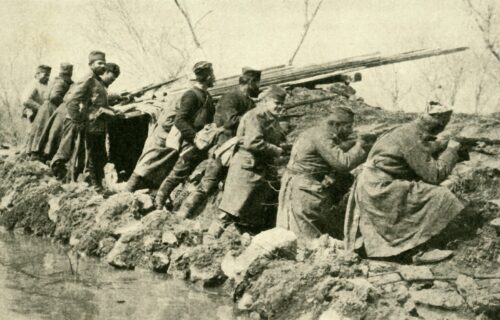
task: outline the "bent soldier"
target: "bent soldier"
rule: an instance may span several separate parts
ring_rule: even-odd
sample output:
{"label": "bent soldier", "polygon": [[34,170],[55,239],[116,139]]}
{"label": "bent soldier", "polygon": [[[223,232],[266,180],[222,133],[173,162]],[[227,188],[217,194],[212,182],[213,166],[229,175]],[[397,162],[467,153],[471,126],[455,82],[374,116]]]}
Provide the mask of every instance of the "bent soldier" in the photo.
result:
{"label": "bent soldier", "polygon": [[[255,104],[252,98],[256,98],[259,94],[259,90],[261,71],[248,68],[243,68],[242,74],[239,78],[239,87],[228,93],[222,96],[215,112],[214,120],[217,126],[224,129],[217,138],[215,149],[221,146],[235,136],[241,117],[249,110],[254,108]],[[227,169],[223,164],[220,157],[209,159],[202,179],[194,192],[189,195],[183,202],[178,214],[183,217],[189,217],[205,199],[209,193],[215,190],[219,182],[224,179],[227,173]]]}
{"label": "bent soldier", "polygon": [[[215,80],[212,64],[208,62],[203,61],[195,64],[193,70],[196,76],[196,82],[192,89],[185,92],[181,98],[178,110],[175,116],[174,129],[179,132],[178,138],[173,138],[179,146],[179,157],[172,169],[160,186],[155,201],[157,207],[161,208],[165,205],[171,210],[171,204],[170,195],[175,188],[181,183],[185,181],[196,167],[200,163],[207,158],[207,151],[198,149],[194,142],[195,136],[197,132],[204,128],[205,125],[211,123],[215,112],[211,96],[207,90],[208,88],[213,87]],[[168,139],[172,138],[172,133],[170,131]]]}
{"label": "bent soldier", "polygon": [[239,143],[238,150],[231,161],[219,209],[225,213],[227,222],[235,221],[236,225],[255,231],[269,226],[270,222],[274,223],[268,209],[264,210],[264,205],[270,205],[276,194],[271,187],[272,181],[277,179],[275,161],[285,152],[280,146],[286,138],[279,124],[279,117],[283,110],[283,106],[286,96],[286,91],[278,86],[272,86],[264,95],[263,99],[257,103],[257,107],[246,113],[241,119],[237,132]]}
{"label": "bent soldier", "polygon": [[366,159],[368,143],[361,135],[354,146],[347,151],[343,151],[342,144],[347,142],[348,137],[352,132],[354,113],[347,107],[336,107],[330,116],[318,126],[309,129],[300,134],[292,149],[290,159],[282,178],[276,226],[293,231],[301,239],[308,240],[316,238],[325,233],[337,238],[342,235],[343,221],[338,216],[339,212],[332,212],[332,206],[338,202],[350,187],[353,180],[349,172],[360,164]]}
{"label": "bent soldier", "polygon": [[63,99],[73,82],[71,78],[73,73],[73,65],[66,63],[61,63],[60,70],[58,77],[55,78],[49,90],[47,100],[40,106],[32,126],[28,143],[27,151],[31,154],[32,157],[43,162],[48,159],[45,157],[43,152],[47,141],[43,141],[43,133],[52,115],[63,101]]}
{"label": "bent soldier", "polygon": [[450,120],[452,110],[440,105],[432,105],[427,112],[412,122],[390,130],[381,136],[370,151],[367,161],[358,177],[350,196],[346,214],[345,233],[346,247],[352,251],[363,247],[368,257],[388,257],[395,256],[421,245],[441,232],[464,208],[462,204],[452,192],[439,184],[445,180],[459,159],[458,152],[461,144],[451,139],[440,155],[434,158],[427,142],[435,139],[435,135],[442,131]]}

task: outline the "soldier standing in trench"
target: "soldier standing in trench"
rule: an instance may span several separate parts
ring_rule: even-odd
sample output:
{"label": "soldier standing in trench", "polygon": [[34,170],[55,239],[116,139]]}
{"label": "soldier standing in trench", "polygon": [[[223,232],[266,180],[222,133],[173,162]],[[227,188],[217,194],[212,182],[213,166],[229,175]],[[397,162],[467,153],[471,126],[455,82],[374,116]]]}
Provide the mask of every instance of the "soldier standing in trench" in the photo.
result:
{"label": "soldier standing in trench", "polygon": [[338,219],[339,212],[330,212],[333,205],[341,199],[351,186],[353,180],[348,172],[365,161],[370,144],[366,136],[359,136],[354,146],[347,151],[343,150],[342,144],[347,142],[353,126],[354,114],[348,107],[335,107],[327,119],[318,126],[313,127],[300,134],[292,149],[290,159],[282,178],[276,226],[293,231],[301,239],[308,240],[316,238],[326,233],[337,238],[342,236],[343,223],[342,219]]}
{"label": "soldier standing in trench", "polygon": [[39,160],[43,162],[47,160],[43,152],[46,142],[43,135],[45,129],[52,115],[61,104],[64,97],[73,83],[72,79],[73,69],[73,65],[66,63],[61,63],[59,75],[54,80],[48,92],[47,98],[38,111],[32,126],[28,143],[27,150],[33,159]]}
{"label": "soldier standing in trench", "polygon": [[[98,51],[92,51],[89,55],[89,64],[91,72],[81,80],[75,84],[68,94],[65,106],[67,113],[64,123],[63,135],[57,152],[51,162],[51,168],[56,177],[62,179],[66,174],[66,163],[71,160],[72,164],[70,168],[71,179],[76,180],[78,173],[83,166],[83,162],[78,155],[87,143],[85,132],[89,124],[89,115],[95,114],[100,106],[107,106],[107,91],[105,85],[100,78],[106,70],[105,53]],[[94,173],[91,177],[93,185],[98,186],[97,177]],[[88,141],[88,145],[91,149],[95,141]],[[91,168],[95,168],[95,164],[91,163]],[[95,159],[88,159],[92,162]],[[96,124],[98,128],[99,123]]]}
{"label": "soldier standing in trench", "polygon": [[[252,98],[258,97],[261,75],[261,71],[243,67],[242,74],[239,78],[239,87],[228,93],[222,96],[216,109],[214,118],[215,122],[218,127],[223,127],[224,131],[218,136],[215,148],[219,147],[235,136],[241,117],[249,110],[254,108],[255,104]],[[216,188],[219,181],[223,180],[227,173],[227,169],[222,163],[220,157],[208,160],[204,176],[200,182],[196,190],[187,197],[183,202],[181,207],[177,213],[182,217],[189,217],[206,198],[208,194]]]}
{"label": "soldier standing in trench", "polygon": [[194,139],[197,132],[202,129],[207,124],[213,122],[213,117],[215,112],[212,99],[207,89],[214,86],[215,79],[212,64],[206,61],[202,61],[195,64],[193,68],[196,77],[196,81],[192,89],[187,90],[181,98],[179,107],[175,117],[174,125],[180,133],[180,143],[179,158],[170,172],[161,185],[156,196],[155,201],[157,208],[162,208],[165,204],[168,209],[171,209],[170,195],[177,185],[186,180],[197,165],[207,158],[207,151],[199,150],[194,143]]}
{"label": "soldier standing in trench", "polygon": [[281,87],[274,85],[263,94],[263,98],[258,102],[256,107],[248,112],[241,118],[237,133],[239,139],[238,150],[231,161],[226,180],[224,191],[219,208],[226,215],[222,218],[228,223],[233,222],[238,226],[253,231],[257,231],[267,227],[270,222],[269,210],[264,210],[264,206],[272,201],[276,194],[271,187],[271,183],[277,178],[275,162],[285,151],[281,146],[285,141],[286,137],[279,123],[279,117],[284,110],[283,106],[286,98],[286,91]]}

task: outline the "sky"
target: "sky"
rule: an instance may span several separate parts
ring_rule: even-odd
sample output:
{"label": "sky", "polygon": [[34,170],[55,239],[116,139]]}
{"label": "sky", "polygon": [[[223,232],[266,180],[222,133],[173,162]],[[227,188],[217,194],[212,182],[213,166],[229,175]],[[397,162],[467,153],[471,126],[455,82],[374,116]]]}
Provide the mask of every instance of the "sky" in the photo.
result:
{"label": "sky", "polygon": [[[348,1],[324,0],[305,41],[293,64],[298,65],[316,64],[371,53],[390,54],[424,48],[446,48],[468,46],[474,50],[461,54],[460,59],[473,61],[473,52],[482,50],[483,44],[474,22],[460,0],[352,0]],[[199,24],[197,32],[203,47],[203,52],[194,54],[191,64],[197,59],[202,58],[212,61],[217,77],[238,74],[243,66],[264,67],[286,64],[294,51],[302,31],[304,20],[304,6],[301,0],[183,0],[194,21],[210,12]],[[87,70],[86,61],[88,52],[94,49],[106,51],[108,60],[121,62],[122,74],[113,86],[116,90],[133,89],[158,80],[158,76],[148,72],[135,76],[126,70],[132,67],[123,61],[123,53],[111,47],[101,47],[94,41],[92,32],[84,32],[94,27],[92,7],[95,0],[3,0],[0,9],[0,18],[8,28],[0,29],[0,42],[5,52],[14,51],[19,42],[29,46],[32,37],[42,40],[46,47],[42,59],[44,63],[55,66],[64,61],[75,64],[75,78],[81,77]],[[407,62],[393,67],[363,71],[363,82],[353,84],[359,95],[372,104],[388,107],[390,103],[387,92],[396,69],[400,85],[405,90],[404,109],[410,111],[421,110],[428,98],[416,85],[421,80],[423,67],[429,68],[430,62]],[[185,28],[185,21],[179,13],[172,0],[125,0],[132,12],[131,18],[139,22],[143,31],[153,33],[157,30],[183,30],[182,36],[189,41],[190,37]],[[464,91],[456,105],[458,111],[470,111],[471,87]],[[20,63],[21,70],[28,76],[34,67],[25,63]],[[499,111],[497,97],[492,106],[492,111]],[[109,30],[117,30],[110,18]],[[122,34],[116,31],[116,39],[120,41]],[[319,0],[311,0],[312,7]],[[437,59],[434,63],[439,64],[441,60]]]}

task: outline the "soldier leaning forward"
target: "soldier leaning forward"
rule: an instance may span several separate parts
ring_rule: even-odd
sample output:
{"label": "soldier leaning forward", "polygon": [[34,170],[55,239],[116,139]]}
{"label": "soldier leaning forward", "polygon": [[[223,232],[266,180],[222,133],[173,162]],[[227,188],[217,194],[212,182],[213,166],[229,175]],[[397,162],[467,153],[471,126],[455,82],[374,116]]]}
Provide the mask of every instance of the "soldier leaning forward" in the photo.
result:
{"label": "soldier leaning forward", "polygon": [[439,186],[447,177],[459,159],[458,151],[461,145],[457,142],[450,139],[445,150],[435,159],[426,142],[443,130],[450,119],[453,110],[442,106],[432,106],[427,112],[414,121],[391,130],[380,137],[374,145],[362,170],[358,176],[349,199],[348,209],[346,213],[345,236],[347,249],[354,250],[364,247],[367,257],[388,257],[395,256],[421,245],[442,231],[454,217],[458,215],[464,207],[457,197],[444,186]]}
{"label": "soldier leaning forward", "polygon": [[[257,97],[259,93],[259,88],[261,71],[243,67],[242,74],[239,79],[239,87],[228,93],[222,96],[216,109],[214,119],[217,126],[224,130],[218,135],[215,148],[218,148],[235,136],[241,117],[249,110],[253,109],[255,104],[251,97]],[[204,175],[196,190],[187,197],[183,202],[178,214],[183,217],[189,217],[204,200],[209,193],[216,189],[219,182],[224,179],[227,173],[227,167],[223,165],[220,157],[209,159],[205,171]]]}
{"label": "soldier leaning forward", "polygon": [[282,180],[279,198],[279,203],[276,226],[293,231],[300,239],[305,240],[313,239],[325,233],[338,238],[342,235],[343,219],[339,218],[339,212],[332,212],[332,208],[350,188],[352,181],[349,171],[355,168],[366,159],[368,145],[362,137],[358,138],[356,144],[346,152],[343,149],[342,144],[347,142],[348,137],[352,132],[354,113],[347,107],[336,107],[328,118],[319,125],[309,129],[300,134],[292,149],[291,156]]}
{"label": "soldier leaning forward", "polygon": [[66,63],[61,63],[60,70],[58,77],[55,78],[50,87],[47,98],[43,104],[39,108],[31,129],[30,136],[28,141],[27,152],[34,158],[43,162],[48,159],[44,155],[44,148],[47,141],[43,140],[44,136],[43,133],[48,124],[51,117],[59,106],[62,104],[64,96],[65,96],[73,82],[71,78],[73,73],[73,65]]}
{"label": "soldier leaning forward", "polygon": [[[177,185],[185,181],[198,164],[207,158],[207,151],[198,149],[194,142],[196,133],[213,121],[215,111],[211,97],[207,89],[214,86],[215,78],[211,63],[203,61],[195,64],[193,68],[196,78],[196,82],[193,88],[185,92],[180,101],[180,105],[175,117],[174,126],[169,134],[169,139],[176,136],[179,137],[173,140],[178,139],[177,143],[179,147],[179,157],[172,169],[160,186],[155,201],[157,207],[160,208],[166,204],[169,209],[171,204],[170,195]],[[177,136],[174,132],[178,132]],[[169,202],[165,203],[167,199]]]}
{"label": "soldier leaning forward", "polygon": [[277,173],[275,162],[285,151],[280,146],[286,138],[282,129],[279,124],[279,116],[283,110],[283,106],[287,92],[279,86],[272,86],[264,95],[263,99],[257,103],[257,107],[246,113],[241,119],[237,132],[239,143],[238,150],[231,161],[219,209],[226,214],[225,218],[230,221],[234,221],[238,226],[246,228],[250,231],[256,231],[265,227],[274,222],[274,218],[269,214],[270,210],[265,210],[265,206],[269,207],[276,198],[276,194],[273,190],[271,183],[277,180]]}

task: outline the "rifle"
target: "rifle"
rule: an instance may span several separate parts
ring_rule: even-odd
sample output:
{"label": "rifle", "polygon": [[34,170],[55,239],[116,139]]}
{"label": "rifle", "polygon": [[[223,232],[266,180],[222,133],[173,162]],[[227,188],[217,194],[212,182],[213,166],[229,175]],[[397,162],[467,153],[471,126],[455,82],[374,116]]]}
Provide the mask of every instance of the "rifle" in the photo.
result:
{"label": "rifle", "polygon": [[132,91],[125,91],[121,93],[120,92],[120,96],[124,96],[129,98],[130,99],[135,98],[133,97],[138,97],[142,96],[145,92],[153,90],[155,90],[161,87],[175,82],[181,78],[173,78],[175,79],[170,79],[163,82],[158,83],[154,84],[150,84],[139,89]]}

